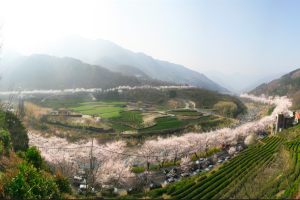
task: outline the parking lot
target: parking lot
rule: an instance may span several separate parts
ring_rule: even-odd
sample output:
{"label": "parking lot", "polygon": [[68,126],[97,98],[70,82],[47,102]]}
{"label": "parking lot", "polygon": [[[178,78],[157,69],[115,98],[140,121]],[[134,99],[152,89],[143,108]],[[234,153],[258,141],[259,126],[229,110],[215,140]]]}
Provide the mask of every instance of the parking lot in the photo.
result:
{"label": "parking lot", "polygon": [[[209,165],[212,167],[208,170],[212,169],[212,170],[218,165],[224,162],[226,157],[230,157],[234,156],[238,154],[238,152],[245,150],[245,146],[241,145],[237,145],[237,151],[231,156],[229,155],[227,150],[223,149],[219,152],[214,155],[207,158],[203,162],[201,169],[201,170],[205,171],[206,168],[207,170]],[[164,168],[160,170],[150,171],[152,175],[153,179],[153,182],[158,183],[159,183],[164,187],[165,185],[166,175],[163,171],[168,168],[165,168]],[[118,188],[118,193],[121,195],[125,195],[127,194],[126,189],[127,189],[131,186],[124,186]],[[180,165],[175,167],[177,169],[177,173],[176,171],[178,181],[180,181],[181,177],[181,170]],[[70,182],[73,188],[74,188],[77,192],[79,188],[79,184],[74,184],[73,178],[74,177],[70,178]],[[191,170],[187,172],[193,175],[193,170]],[[148,189],[149,185],[147,185],[143,187],[145,188],[143,189]],[[100,190],[95,188],[96,192],[96,193],[101,191]],[[197,165],[198,168],[198,164],[196,165],[196,162],[193,162],[193,166]],[[210,162],[207,166],[206,163],[208,161]],[[139,173],[137,174],[141,174],[143,173]]]}

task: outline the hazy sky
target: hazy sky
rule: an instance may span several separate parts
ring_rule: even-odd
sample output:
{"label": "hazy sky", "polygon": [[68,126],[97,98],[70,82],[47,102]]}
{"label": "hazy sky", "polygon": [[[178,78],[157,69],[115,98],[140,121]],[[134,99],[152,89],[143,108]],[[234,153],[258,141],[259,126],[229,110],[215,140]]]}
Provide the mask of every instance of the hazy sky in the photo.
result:
{"label": "hazy sky", "polygon": [[142,52],[155,58],[183,65],[188,68],[198,71],[217,70],[226,74],[236,72],[253,75],[258,74],[274,73],[293,70],[300,67],[300,1],[259,1],[255,0],[249,1],[240,0],[236,1],[215,1],[211,0],[205,1],[174,1],[91,1],[53,1],[15,1],[11,0],[5,1],[0,0],[0,17],[4,25],[5,45],[15,49],[26,55],[33,54],[32,50],[40,44],[49,40],[58,38],[75,33],[91,39],[103,38],[134,52]]}

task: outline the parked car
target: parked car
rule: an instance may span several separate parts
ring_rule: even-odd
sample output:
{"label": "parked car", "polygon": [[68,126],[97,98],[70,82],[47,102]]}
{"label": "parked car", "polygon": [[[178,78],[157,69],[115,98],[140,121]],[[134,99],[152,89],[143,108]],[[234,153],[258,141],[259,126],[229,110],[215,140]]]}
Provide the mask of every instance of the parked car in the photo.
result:
{"label": "parked car", "polygon": [[191,174],[189,173],[183,173],[182,172],[181,177],[184,178],[191,176]]}
{"label": "parked car", "polygon": [[81,184],[78,190],[78,192],[80,195],[85,194],[86,194],[87,189],[88,189],[92,190],[90,192],[91,194],[95,194],[94,188],[89,188],[88,185],[82,184]]}
{"label": "parked car", "polygon": [[222,160],[218,160],[217,163],[220,164],[224,161]]}
{"label": "parked car", "polygon": [[199,164],[192,164],[191,166],[191,170],[194,171],[198,169],[199,168]]}
{"label": "parked car", "polygon": [[168,185],[179,181],[175,178],[168,178],[170,179],[165,180],[164,184],[167,185]]}
{"label": "parked car", "polygon": [[207,160],[205,163],[208,167],[211,163],[211,162]]}
{"label": "parked car", "polygon": [[209,171],[210,169],[208,166],[206,169],[205,167],[205,171]]}
{"label": "parked car", "polygon": [[[165,179],[167,179],[171,178],[169,175],[169,173],[165,175]],[[172,178],[178,178],[178,176],[176,175]]]}
{"label": "parked car", "polygon": [[162,185],[159,183],[154,183],[154,182],[150,184],[149,189],[151,190],[159,188],[162,188]]}
{"label": "parked car", "polygon": [[206,160],[203,158],[198,158],[200,159],[196,161],[197,166],[198,165],[201,164]]}
{"label": "parked car", "polygon": [[101,194],[104,196],[105,195],[109,196],[113,194],[119,195],[117,188],[116,188],[112,185],[102,185],[101,190]]}
{"label": "parked car", "polygon": [[225,159],[226,162],[228,160],[232,157],[229,156],[228,155]]}
{"label": "parked car", "polygon": [[209,165],[208,168],[213,168],[214,166],[213,165]]}
{"label": "parked car", "polygon": [[164,172],[165,174],[169,173],[173,168],[174,170],[174,172],[177,173],[177,169],[172,167],[165,169]]}
{"label": "parked car", "polygon": [[198,169],[194,171],[193,174],[194,175],[195,175],[202,172],[204,170]]}
{"label": "parked car", "polygon": [[134,186],[130,187],[130,188],[126,190],[128,195],[138,193],[143,192],[143,188],[141,187]]}

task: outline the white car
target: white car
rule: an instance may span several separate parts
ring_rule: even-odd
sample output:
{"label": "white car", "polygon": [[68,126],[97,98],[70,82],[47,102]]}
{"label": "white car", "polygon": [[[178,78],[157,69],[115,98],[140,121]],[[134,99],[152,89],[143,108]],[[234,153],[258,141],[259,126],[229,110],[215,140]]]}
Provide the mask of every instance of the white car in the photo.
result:
{"label": "white car", "polygon": [[226,162],[228,160],[232,157],[229,156],[228,155],[225,159]]}
{"label": "white car", "polygon": [[205,171],[209,171],[210,169],[208,166],[206,169],[205,167]]}
{"label": "white car", "polygon": [[189,173],[182,173],[181,176],[183,178],[191,176],[193,176]]}
{"label": "white car", "polygon": [[194,171],[193,174],[194,175],[195,175],[202,172],[204,170],[198,169]]}
{"label": "white car", "polygon": [[218,160],[217,164],[218,163],[219,164],[223,162],[223,160]]}
{"label": "white car", "polygon": [[164,184],[167,185],[171,184],[172,183],[178,182],[178,180],[174,178],[170,178],[166,180],[165,180]]}
{"label": "white car", "polygon": [[212,168],[213,166],[214,165],[209,165],[208,168]]}
{"label": "white car", "polygon": [[198,158],[200,159],[196,161],[196,164],[200,164],[204,162],[206,160],[203,158]]}

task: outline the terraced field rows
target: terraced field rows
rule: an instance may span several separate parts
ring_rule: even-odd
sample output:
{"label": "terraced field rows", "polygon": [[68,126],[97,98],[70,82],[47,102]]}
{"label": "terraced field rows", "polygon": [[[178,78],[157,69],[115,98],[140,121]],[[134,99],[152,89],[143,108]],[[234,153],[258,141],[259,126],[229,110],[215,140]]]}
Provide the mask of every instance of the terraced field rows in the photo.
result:
{"label": "terraced field rows", "polygon": [[273,153],[277,151],[280,143],[284,142],[284,138],[274,136],[272,137],[265,137],[262,141],[267,144],[259,148],[251,148],[241,153],[219,168],[217,172],[208,176],[200,177],[195,184],[191,183],[187,185],[183,188],[171,194],[171,199],[228,199],[234,195],[241,187],[246,181],[252,180],[259,174],[261,170],[270,165],[274,160]]}

